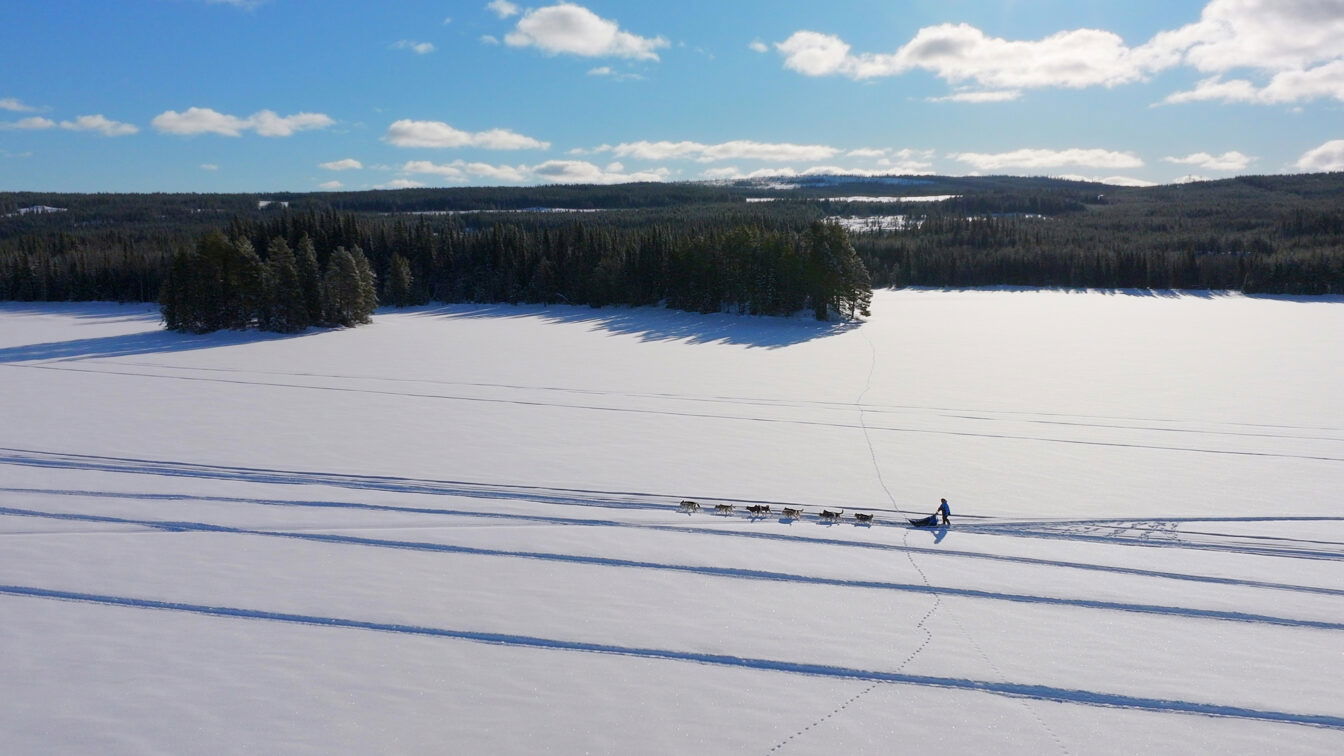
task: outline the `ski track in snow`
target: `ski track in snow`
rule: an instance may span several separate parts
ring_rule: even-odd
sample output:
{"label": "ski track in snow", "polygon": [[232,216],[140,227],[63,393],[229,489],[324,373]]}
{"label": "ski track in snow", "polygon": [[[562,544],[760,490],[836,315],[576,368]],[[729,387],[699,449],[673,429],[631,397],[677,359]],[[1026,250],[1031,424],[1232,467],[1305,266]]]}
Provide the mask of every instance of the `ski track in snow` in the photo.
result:
{"label": "ski track in snow", "polygon": [[668,649],[643,648],[525,636],[410,625],[164,601],[129,597],[54,590],[37,587],[0,584],[0,594],[132,608],[193,613],[226,618],[291,623],[457,639],[502,645],[620,655],[824,677],[965,690],[1060,703],[1284,723],[1344,730],[1344,717],[1263,710],[1198,702],[1149,698],[1096,691],[1069,689],[1040,685],[986,681],[887,672],[739,656],[695,653]]}
{"label": "ski track in snow", "polygon": [[[1343,516],[1189,516],[1081,518],[955,515],[959,549],[942,545],[948,532],[911,528],[892,486],[912,474],[873,443],[882,434],[924,434],[1022,445],[1069,445],[1264,458],[1265,463],[1324,469],[1344,460],[1344,429],[1324,418],[1319,425],[1176,418],[1170,406],[1151,417],[1053,412],[1048,404],[1016,410],[868,402],[882,353],[866,331],[858,328],[870,359],[862,390],[852,402],[687,391],[680,393],[563,386],[564,378],[490,382],[257,368],[203,367],[82,355],[60,342],[0,348],[0,365],[21,372],[50,371],[127,384],[127,392],[152,392],[155,385],[239,386],[260,396],[302,391],[388,397],[392,401],[508,406],[536,412],[595,412],[772,425],[802,438],[813,429],[856,430],[888,506],[845,506],[846,514],[874,513],[873,523],[820,521],[817,501],[733,497],[711,484],[701,493],[618,490],[626,481],[588,488],[517,484],[485,473],[482,480],[450,480],[300,469],[302,462],[246,467],[251,458],[184,451],[179,461],[143,445],[140,457],[10,434],[0,453],[0,471],[23,472],[22,483],[0,478],[0,543],[36,550],[43,539],[80,538],[84,549],[133,554],[192,536],[249,554],[309,548],[370,561],[416,551],[436,565],[454,560],[600,573],[602,585],[621,585],[632,576],[679,576],[711,595],[747,595],[772,583],[804,596],[836,590],[858,605],[906,597],[863,657],[759,649],[746,638],[706,647],[672,635],[632,642],[602,625],[578,635],[510,623],[479,630],[451,616],[408,614],[414,622],[395,622],[355,609],[305,606],[301,612],[280,603],[197,595],[191,583],[170,592],[128,587],[42,580],[39,573],[0,577],[0,599],[82,605],[91,611],[172,613],[236,622],[300,625],[566,654],[602,655],[832,681],[848,686],[802,703],[816,710],[754,731],[770,752],[811,748],[861,721],[886,689],[964,691],[1011,699],[1027,732],[1038,731],[1065,755],[1085,745],[1066,736],[1068,720],[1048,703],[1094,712],[1105,709],[1344,732],[1344,713],[1335,706],[1264,705],[1254,695],[1201,680],[1170,694],[1171,687],[1113,687],[1090,677],[1026,674],[992,637],[980,642],[977,620],[1040,607],[1076,618],[1079,627],[1151,627],[1154,634],[1275,633],[1276,642],[1332,648],[1344,630],[1329,608],[1344,597],[1325,572],[1295,573],[1344,562]],[[949,564],[1005,569],[987,584],[930,579]],[[711,557],[719,543],[721,555],[756,546],[793,549],[773,565]],[[1317,537],[1251,527],[1258,523],[1328,523],[1335,528]],[[806,508],[804,517],[757,516],[740,511],[752,504]],[[614,546],[621,533],[660,540],[656,555]],[[732,504],[731,514],[677,513],[677,501]],[[930,651],[946,643],[964,649],[955,671]],[[870,571],[857,573],[827,554],[854,555]],[[832,560],[814,574],[802,566],[821,558]],[[896,563],[863,559],[900,554]],[[607,540],[582,537],[604,528]],[[135,490],[114,490],[113,479]]]}
{"label": "ski track in snow", "polygon": [[[459,395],[404,392],[336,386],[324,386],[232,379],[196,377],[85,368],[62,367],[48,364],[12,364],[0,363],[0,367],[109,375],[176,381],[187,381],[328,392],[363,394],[405,398],[628,414],[679,417],[731,422],[744,422],[853,429],[861,426],[842,422],[640,408]],[[874,431],[1034,442],[1240,456],[1297,459],[1327,462],[1344,462],[1344,456],[1298,454],[1285,452],[1206,448],[1009,434],[895,426],[862,426],[865,432]],[[1221,433],[1232,436],[1340,442],[1344,439],[1277,435]],[[1163,430],[1078,423],[1067,424],[1098,429],[1105,428],[1146,431]]]}

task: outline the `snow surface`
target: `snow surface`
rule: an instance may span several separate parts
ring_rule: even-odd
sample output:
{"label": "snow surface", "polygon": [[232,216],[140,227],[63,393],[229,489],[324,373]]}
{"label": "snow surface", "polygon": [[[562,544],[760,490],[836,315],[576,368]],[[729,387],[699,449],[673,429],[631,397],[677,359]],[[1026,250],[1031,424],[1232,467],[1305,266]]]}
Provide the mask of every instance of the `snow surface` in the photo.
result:
{"label": "snow surface", "polygon": [[[901,753],[1339,753],[1344,751],[1344,381],[1344,300],[1139,292],[909,291],[877,293],[871,320],[861,326],[637,309],[452,306],[381,312],[371,326],[286,337],[253,333],[167,334],[147,306],[0,303],[0,753]],[[934,530],[901,527],[949,498],[954,527]],[[677,512],[681,499],[737,505],[732,515]],[[822,507],[846,511],[839,524],[816,519]],[[767,501],[773,514],[751,518],[743,507]],[[805,507],[803,518],[782,518],[783,505]]]}

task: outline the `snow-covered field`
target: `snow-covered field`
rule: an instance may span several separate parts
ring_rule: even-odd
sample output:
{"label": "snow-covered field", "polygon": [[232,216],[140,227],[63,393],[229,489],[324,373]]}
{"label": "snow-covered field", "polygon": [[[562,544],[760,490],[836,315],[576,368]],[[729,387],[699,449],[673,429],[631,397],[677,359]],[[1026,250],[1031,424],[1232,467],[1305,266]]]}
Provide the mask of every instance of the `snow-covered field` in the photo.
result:
{"label": "snow-covered field", "polygon": [[[863,326],[648,310],[453,305],[379,314],[372,326],[302,335],[166,334],[145,305],[0,305],[0,753],[1032,753],[1344,753],[1344,301],[1124,293],[880,291]],[[928,514],[943,496],[954,508],[951,529],[902,528],[904,517]],[[736,505],[732,515],[678,512],[680,500]],[[845,510],[838,524],[818,520],[821,508]],[[765,503],[773,513],[749,517],[744,506]]]}

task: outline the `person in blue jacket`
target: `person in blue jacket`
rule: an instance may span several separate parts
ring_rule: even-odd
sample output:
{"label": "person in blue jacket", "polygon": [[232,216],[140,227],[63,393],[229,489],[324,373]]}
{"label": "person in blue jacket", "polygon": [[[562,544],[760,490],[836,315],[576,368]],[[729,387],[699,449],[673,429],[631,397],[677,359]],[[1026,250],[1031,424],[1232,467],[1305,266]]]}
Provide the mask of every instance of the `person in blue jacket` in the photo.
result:
{"label": "person in blue jacket", "polygon": [[942,497],[940,505],[936,511],[935,516],[941,515],[941,524],[945,526],[949,525],[949,519],[950,509],[946,499]]}

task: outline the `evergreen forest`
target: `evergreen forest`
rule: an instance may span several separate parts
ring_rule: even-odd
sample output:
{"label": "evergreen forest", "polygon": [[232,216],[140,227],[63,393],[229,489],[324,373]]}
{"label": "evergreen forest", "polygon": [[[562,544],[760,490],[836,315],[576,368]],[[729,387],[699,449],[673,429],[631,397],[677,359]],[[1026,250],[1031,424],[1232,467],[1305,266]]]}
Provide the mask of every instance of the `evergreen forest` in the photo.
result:
{"label": "evergreen forest", "polygon": [[0,300],[46,301],[101,300],[159,302],[168,328],[193,332],[254,327],[291,333],[312,325],[351,326],[367,321],[376,306],[458,302],[662,306],[693,311],[777,316],[805,312],[822,320],[866,316],[873,287],[971,287],[1000,285],[1118,289],[1211,289],[1263,294],[1344,294],[1344,173],[1264,176],[1133,189],[1057,179],[1010,177],[809,177],[787,185],[759,181],[601,186],[498,187],[269,195],[0,193]]}

